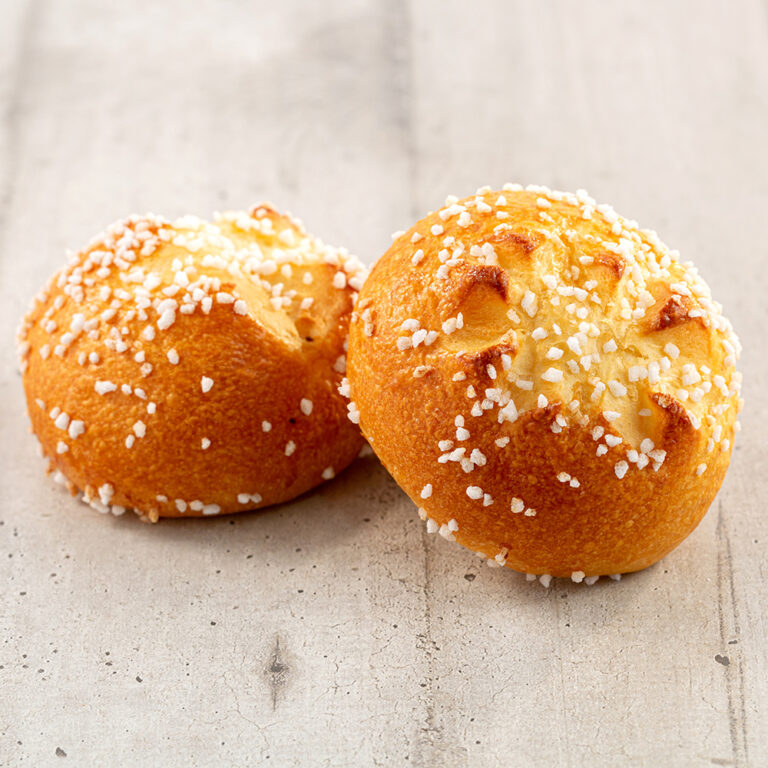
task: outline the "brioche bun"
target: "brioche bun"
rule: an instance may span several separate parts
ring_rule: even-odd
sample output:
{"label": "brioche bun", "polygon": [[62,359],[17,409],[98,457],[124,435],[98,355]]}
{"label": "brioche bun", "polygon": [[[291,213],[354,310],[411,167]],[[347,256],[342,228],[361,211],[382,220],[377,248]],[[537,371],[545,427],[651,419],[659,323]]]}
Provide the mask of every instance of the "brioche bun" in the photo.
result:
{"label": "brioche bun", "polygon": [[224,213],[211,224],[190,216],[172,223],[156,216],[132,217],[109,228],[52,278],[23,322],[19,334],[22,373],[31,422],[52,471],[99,511],[120,514],[129,507],[146,519],[230,513],[290,500],[348,466],[363,445],[358,429],[347,420],[345,403],[336,390],[344,372],[349,315],[365,274],[359,262],[344,251],[330,248],[306,233],[299,222],[263,204],[246,213]]}
{"label": "brioche bun", "polygon": [[644,569],[672,550],[697,526],[718,491],[728,467],[739,405],[740,376],[734,368],[740,347],[730,325],[692,265],[681,263],[652,231],[643,230],[581,191],[575,195],[509,184],[501,192],[485,188],[460,202],[454,197],[396,239],[372,271],[359,296],[351,324],[348,377],[341,390],[351,396],[350,413],[385,466],[419,507],[430,531],[439,532],[497,564],[530,574],[587,579]]}

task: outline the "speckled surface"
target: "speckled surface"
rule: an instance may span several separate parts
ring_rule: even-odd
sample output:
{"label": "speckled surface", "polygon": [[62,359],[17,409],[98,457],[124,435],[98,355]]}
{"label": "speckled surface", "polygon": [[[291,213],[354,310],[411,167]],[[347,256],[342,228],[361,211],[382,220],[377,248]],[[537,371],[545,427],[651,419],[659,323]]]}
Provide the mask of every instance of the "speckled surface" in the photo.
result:
{"label": "speckled surface", "polygon": [[[333,1],[317,5],[201,2],[190,14],[185,3],[5,0],[0,35],[0,324],[5,342],[0,353],[0,759],[1,766],[321,766],[396,765],[431,766],[761,766],[768,763],[768,621],[765,429],[768,406],[764,335],[768,290],[763,229],[768,196],[764,143],[768,114],[768,15],[758,0],[723,6],[690,3],[629,5],[493,2],[470,12],[466,3]],[[70,247],[77,247],[110,221],[134,210],[174,215],[247,205],[265,197],[303,217],[309,229],[371,261],[388,246],[390,231],[404,228],[447,195],[505,181],[538,182],[565,189],[581,187],[648,225],[697,263],[743,339],[746,410],[726,484],[698,530],[662,563],[617,583],[602,580],[592,587],[557,581],[547,590],[503,569],[489,569],[456,545],[426,534],[413,506],[373,458],[361,460],[324,487],[290,504],[240,517],[141,524],[134,517],[106,518],[81,505],[45,477],[26,423],[11,336],[28,301]]]}

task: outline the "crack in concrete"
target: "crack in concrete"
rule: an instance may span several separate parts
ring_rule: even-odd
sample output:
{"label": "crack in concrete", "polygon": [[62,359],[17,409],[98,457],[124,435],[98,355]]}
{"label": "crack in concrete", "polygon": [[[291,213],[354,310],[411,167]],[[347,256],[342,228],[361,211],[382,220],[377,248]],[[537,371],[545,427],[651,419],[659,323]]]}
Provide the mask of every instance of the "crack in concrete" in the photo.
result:
{"label": "crack in concrete", "polygon": [[412,26],[409,16],[409,0],[396,0],[388,5],[389,11],[387,17],[390,21],[389,35],[392,43],[390,50],[392,69],[394,73],[394,121],[400,135],[406,162],[406,186],[409,196],[407,213],[411,220],[420,219],[419,203],[415,192],[418,188],[418,153],[414,139],[413,90],[413,53],[411,32]]}
{"label": "crack in concrete", "polygon": [[274,645],[271,652],[268,664],[265,671],[270,689],[272,701],[273,711],[277,709],[278,701],[286,686],[288,677],[291,670],[290,666],[284,660],[281,652],[279,635],[276,635]]}
{"label": "crack in concrete", "polygon": [[[424,607],[425,631],[423,639],[423,649],[426,655],[427,667],[425,714],[425,724],[421,729],[422,734],[426,737],[427,746],[432,748],[435,734],[439,734],[440,730],[436,725],[435,721],[433,679],[433,659],[432,650],[435,644],[432,635],[431,592],[431,565],[429,536],[423,527],[421,533],[422,550],[424,557],[424,578],[423,585]],[[432,762],[430,758],[424,765],[431,766]],[[420,744],[421,748],[425,744]]]}
{"label": "crack in concrete", "polygon": [[[557,634],[557,657],[560,701],[559,714],[560,727],[563,735],[565,750],[564,755],[566,765],[571,766],[571,751],[568,715],[568,701],[565,688],[565,677],[562,650],[563,644],[563,636],[560,629],[560,610],[562,593],[558,588],[558,592],[551,590],[549,598],[555,601],[555,626]],[[566,600],[564,608],[567,614],[565,617],[570,624],[570,609]],[[567,590],[567,585],[560,589]]]}
{"label": "crack in concrete", "polygon": [[[719,547],[717,564],[718,616],[720,638],[723,650],[727,649],[729,645],[733,647],[733,657],[718,654],[715,658],[724,668],[726,690],[728,703],[728,724],[734,766],[745,766],[749,764],[746,719],[745,690],[745,679],[743,665],[743,656],[730,641],[733,634],[737,640],[741,635],[733,573],[731,566],[732,558],[730,536],[725,524],[721,499],[718,503],[718,514],[716,532]],[[724,605],[726,600],[730,602],[730,610],[727,616]]]}
{"label": "crack in concrete", "polygon": [[5,238],[5,226],[14,197],[16,181],[18,174],[20,153],[18,145],[21,132],[21,105],[25,94],[30,90],[28,81],[31,68],[33,42],[38,20],[41,15],[41,0],[29,0],[22,18],[19,34],[20,44],[14,80],[10,93],[6,113],[3,117],[7,131],[5,146],[5,182],[0,193],[0,246]]}

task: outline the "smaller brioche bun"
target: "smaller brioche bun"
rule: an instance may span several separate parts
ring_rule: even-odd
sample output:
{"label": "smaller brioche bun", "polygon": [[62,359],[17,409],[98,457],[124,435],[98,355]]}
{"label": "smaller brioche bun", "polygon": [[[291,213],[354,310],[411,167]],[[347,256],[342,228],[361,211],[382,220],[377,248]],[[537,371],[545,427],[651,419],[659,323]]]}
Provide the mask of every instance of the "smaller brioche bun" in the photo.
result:
{"label": "smaller brioche bun", "polygon": [[540,187],[507,186],[499,192],[484,188],[465,200],[452,199],[399,236],[374,267],[359,296],[351,325],[348,377],[341,390],[351,397],[350,413],[385,466],[418,507],[431,532],[439,532],[497,564],[530,574],[588,580],[642,569],[663,557],[693,531],[716,495],[728,467],[740,405],[740,377],[735,368],[740,347],[730,325],[692,265],[681,262],[657,237],[582,193],[567,194]]}
{"label": "smaller brioche bun", "polygon": [[230,513],[287,501],[332,477],[351,462],[363,445],[358,429],[347,420],[345,403],[336,390],[344,372],[349,316],[365,273],[360,263],[344,251],[328,247],[305,232],[300,222],[263,204],[249,212],[218,214],[212,224],[189,216],[172,223],[156,216],[131,217],[110,227],[51,279],[24,320],[19,333],[21,367],[32,428],[55,475],[99,511],[119,514],[130,508],[145,519]]}

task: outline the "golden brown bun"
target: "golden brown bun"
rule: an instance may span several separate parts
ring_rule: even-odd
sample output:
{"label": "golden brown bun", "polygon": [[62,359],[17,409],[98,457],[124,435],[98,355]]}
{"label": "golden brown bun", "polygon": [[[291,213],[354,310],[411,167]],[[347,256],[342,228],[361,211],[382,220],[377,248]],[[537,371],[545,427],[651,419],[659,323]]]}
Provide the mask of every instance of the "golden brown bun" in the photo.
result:
{"label": "golden brown bun", "polygon": [[598,206],[586,193],[562,194],[543,187],[508,185],[499,193],[486,188],[459,203],[454,197],[398,238],[372,271],[361,292],[351,324],[348,378],[341,390],[351,395],[350,411],[380,459],[421,510],[428,527],[495,562],[526,573],[587,578],[644,569],[674,548],[696,527],[719,489],[728,466],[739,403],[738,341],[693,266],[681,264],[654,234],[619,216],[608,206]]}
{"label": "golden brown bun", "polygon": [[32,427],[53,470],[98,510],[118,514],[131,507],[147,519],[227,513],[283,502],[304,492],[348,466],[363,444],[358,431],[346,418],[346,405],[336,390],[343,375],[349,316],[364,275],[358,260],[307,235],[299,223],[264,204],[247,213],[221,214],[211,224],[189,216],[172,223],[155,216],[132,217],[111,227],[51,280],[22,324],[20,335],[22,372]]}

